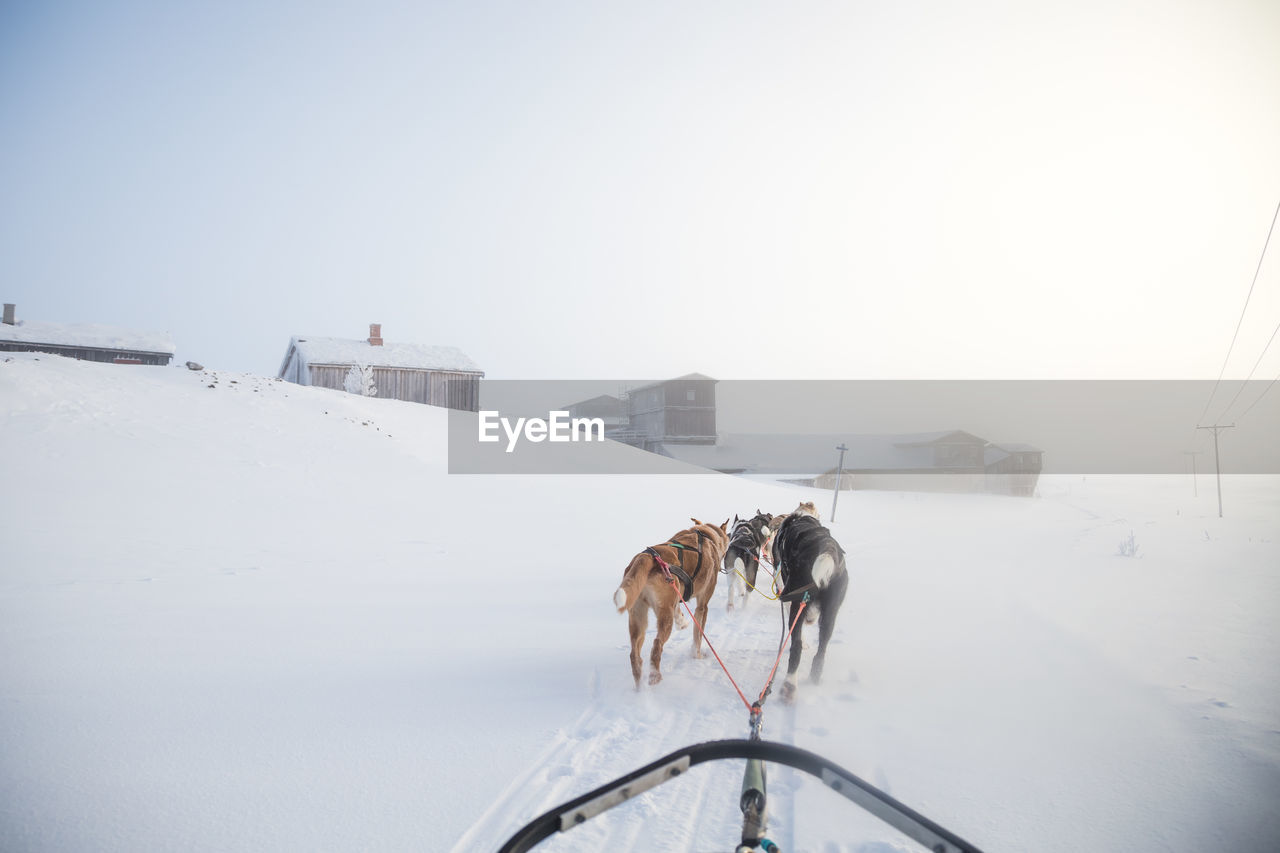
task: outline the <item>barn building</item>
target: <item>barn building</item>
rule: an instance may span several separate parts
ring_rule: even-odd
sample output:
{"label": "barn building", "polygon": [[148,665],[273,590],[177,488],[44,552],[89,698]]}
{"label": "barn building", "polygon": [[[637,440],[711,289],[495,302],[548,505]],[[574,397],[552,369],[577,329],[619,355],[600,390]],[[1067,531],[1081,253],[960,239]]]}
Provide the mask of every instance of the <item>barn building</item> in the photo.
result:
{"label": "barn building", "polygon": [[384,342],[380,324],[371,324],[369,337],[364,341],[326,337],[292,337],[277,377],[298,384],[345,390],[347,379],[353,368],[370,368],[377,397],[421,403],[465,411],[479,411],[479,384],[484,372],[467,356],[455,347]]}
{"label": "barn building", "polygon": [[141,332],[112,326],[95,324],[62,324],[16,320],[14,304],[4,303],[3,320],[0,324],[0,352],[42,352],[88,361],[122,364],[168,365],[177,349],[168,334]]}

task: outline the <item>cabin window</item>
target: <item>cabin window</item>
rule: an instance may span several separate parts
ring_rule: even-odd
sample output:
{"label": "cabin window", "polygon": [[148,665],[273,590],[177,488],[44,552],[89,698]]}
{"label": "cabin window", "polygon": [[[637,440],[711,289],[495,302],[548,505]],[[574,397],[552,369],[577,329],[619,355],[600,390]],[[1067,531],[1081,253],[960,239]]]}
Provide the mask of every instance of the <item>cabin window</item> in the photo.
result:
{"label": "cabin window", "polygon": [[695,401],[696,395],[694,390],[687,390],[687,401],[691,402]]}

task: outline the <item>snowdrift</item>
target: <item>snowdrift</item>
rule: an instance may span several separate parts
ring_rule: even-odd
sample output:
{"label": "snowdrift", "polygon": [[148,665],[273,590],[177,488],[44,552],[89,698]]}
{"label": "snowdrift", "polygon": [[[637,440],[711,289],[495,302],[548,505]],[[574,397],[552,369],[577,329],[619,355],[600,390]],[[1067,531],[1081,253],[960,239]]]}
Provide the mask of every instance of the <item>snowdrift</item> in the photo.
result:
{"label": "snowdrift", "polygon": [[[691,742],[745,736],[747,715],[713,658],[692,659],[690,631],[672,636],[661,686],[634,691],[626,658],[626,626],[609,601],[630,555],[698,518],[783,510],[813,498],[826,516],[828,494],[712,475],[508,477],[447,475],[444,411],[215,371],[97,365],[26,353],[0,361],[0,530],[0,849],[27,850],[493,850],[518,826],[548,807]],[[766,704],[764,735],[825,755],[988,850],[1269,851],[1280,836],[1280,688],[1276,687],[1280,490],[1276,477],[1226,479],[1227,518],[1220,520],[1205,477],[1195,498],[1188,478],[1074,478],[1043,481],[1039,498],[845,492],[832,530],[849,554],[851,583],[821,685],[802,684],[797,705]],[[544,846],[549,850],[730,849],[738,827],[738,770],[706,771],[642,797]],[[817,785],[780,770],[770,777],[771,835],[787,852],[911,850],[910,843]],[[736,678],[757,691],[778,647],[778,607],[758,597],[744,610],[726,614],[722,589],[706,630]],[[1117,553],[1131,535],[1136,554]]]}

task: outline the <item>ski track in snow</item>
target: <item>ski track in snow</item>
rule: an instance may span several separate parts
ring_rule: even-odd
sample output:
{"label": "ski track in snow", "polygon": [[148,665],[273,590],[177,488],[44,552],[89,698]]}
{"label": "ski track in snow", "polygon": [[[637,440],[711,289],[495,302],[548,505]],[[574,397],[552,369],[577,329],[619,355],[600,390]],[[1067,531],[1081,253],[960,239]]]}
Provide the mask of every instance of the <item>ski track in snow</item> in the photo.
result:
{"label": "ski track in snow", "polygon": [[[520,827],[556,805],[583,794],[683,746],[706,741],[749,736],[749,712],[704,642],[702,659],[691,657],[692,627],[674,633],[663,651],[663,682],[648,686],[648,654],[654,633],[651,625],[644,644],[645,668],[639,692],[632,687],[625,642],[616,646],[617,663],[604,673],[596,672],[594,698],[576,721],[560,732],[528,770],[514,781],[455,844],[454,853],[495,849]],[[735,848],[741,836],[741,813],[738,806],[744,761],[718,761],[694,766],[688,773],[628,801],[563,834],[554,835],[537,847],[546,851],[658,849],[671,850],[722,850]],[[781,623],[777,605],[756,597],[748,607],[725,613],[723,596],[716,596],[709,611],[708,636],[744,694],[754,702],[778,653]],[[769,837],[790,851],[795,813],[793,798],[798,774],[785,767],[767,766]],[[769,697],[764,702],[762,738],[794,744],[798,706],[785,706],[778,695],[786,664],[785,651]],[[805,687],[814,692],[819,689],[802,683],[800,705],[804,704]],[[800,672],[807,671],[809,649]]]}

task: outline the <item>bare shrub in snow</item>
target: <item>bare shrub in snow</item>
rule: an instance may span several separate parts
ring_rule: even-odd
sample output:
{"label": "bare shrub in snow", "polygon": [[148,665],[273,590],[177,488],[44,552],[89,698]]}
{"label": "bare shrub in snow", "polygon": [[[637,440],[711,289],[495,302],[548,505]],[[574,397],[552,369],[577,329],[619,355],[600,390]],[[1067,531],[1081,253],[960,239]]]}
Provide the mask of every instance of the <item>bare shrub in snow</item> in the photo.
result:
{"label": "bare shrub in snow", "polygon": [[354,364],[348,372],[344,380],[344,388],[347,392],[371,397],[376,395],[377,391],[371,366]]}
{"label": "bare shrub in snow", "polygon": [[1133,531],[1131,531],[1127,539],[1120,541],[1117,554],[1121,556],[1132,557],[1137,555],[1138,549]]}

